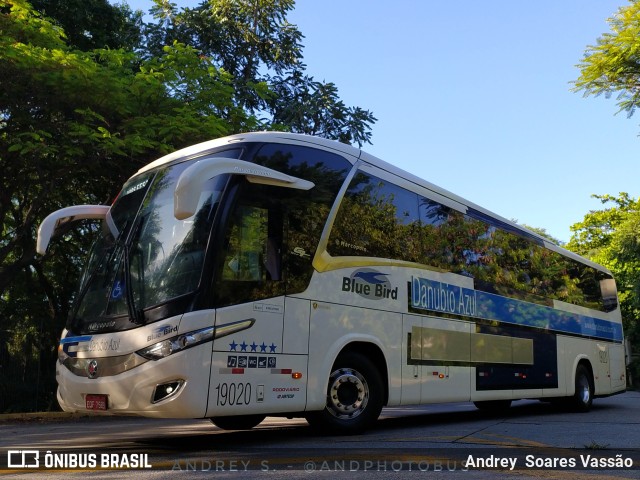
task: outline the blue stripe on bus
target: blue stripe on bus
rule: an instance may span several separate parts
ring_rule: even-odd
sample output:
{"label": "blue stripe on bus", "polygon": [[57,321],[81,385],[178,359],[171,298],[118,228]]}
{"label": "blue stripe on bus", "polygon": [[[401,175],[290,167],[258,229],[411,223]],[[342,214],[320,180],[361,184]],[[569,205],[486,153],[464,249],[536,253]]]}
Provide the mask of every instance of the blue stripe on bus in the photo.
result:
{"label": "blue stripe on bus", "polygon": [[77,343],[90,341],[92,338],[92,336],[79,336],[75,337],[69,337],[62,339],[61,339],[60,343],[63,344],[72,343],[76,342]]}
{"label": "blue stripe on bus", "polygon": [[415,309],[501,322],[578,335],[621,342],[623,337],[621,324],[584,315],[558,310],[550,307],[505,297],[498,295],[422,278],[412,276],[410,306]]}

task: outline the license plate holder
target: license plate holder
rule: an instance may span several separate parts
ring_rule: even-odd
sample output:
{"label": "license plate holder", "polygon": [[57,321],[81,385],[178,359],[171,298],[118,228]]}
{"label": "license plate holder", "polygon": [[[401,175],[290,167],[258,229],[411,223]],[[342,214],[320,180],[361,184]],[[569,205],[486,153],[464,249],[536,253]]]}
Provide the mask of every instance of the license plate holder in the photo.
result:
{"label": "license plate holder", "polygon": [[108,408],[108,396],[104,394],[87,394],[85,398],[85,404],[87,410],[100,411],[106,411]]}

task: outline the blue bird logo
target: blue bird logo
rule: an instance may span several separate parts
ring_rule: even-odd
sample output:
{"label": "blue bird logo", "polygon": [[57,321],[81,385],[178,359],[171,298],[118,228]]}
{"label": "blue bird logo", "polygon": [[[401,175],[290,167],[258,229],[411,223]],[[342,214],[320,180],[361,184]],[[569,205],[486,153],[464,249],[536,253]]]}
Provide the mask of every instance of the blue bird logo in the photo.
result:
{"label": "blue bird logo", "polygon": [[[382,284],[388,282],[388,280],[386,277],[387,274],[379,272],[364,272],[360,271],[362,272],[357,272],[354,276],[354,278],[358,278],[370,284]],[[377,278],[381,276],[384,278]]]}

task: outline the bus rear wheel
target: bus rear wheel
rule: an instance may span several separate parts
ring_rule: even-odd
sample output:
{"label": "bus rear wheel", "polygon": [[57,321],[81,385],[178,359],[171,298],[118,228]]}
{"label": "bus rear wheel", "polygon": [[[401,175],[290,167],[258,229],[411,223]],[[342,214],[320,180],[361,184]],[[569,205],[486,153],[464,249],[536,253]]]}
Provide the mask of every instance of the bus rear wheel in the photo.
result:
{"label": "bus rear wheel", "polygon": [[593,401],[594,389],[592,378],[589,370],[585,365],[581,364],[576,368],[575,385],[575,392],[572,398],[570,396],[570,406],[574,411],[581,412],[586,412],[590,410]]}
{"label": "bus rear wheel", "polygon": [[353,352],[347,352],[338,356],[330,374],[327,388],[326,405],[323,411],[308,413],[306,417],[311,426],[319,430],[333,433],[352,434],[361,432],[369,426],[379,417],[383,404],[383,383],[380,375],[373,363],[361,354]]}
{"label": "bus rear wheel", "polygon": [[255,415],[241,415],[221,417],[216,417],[210,418],[211,422],[218,427],[225,430],[248,430],[253,428],[262,422],[266,416],[257,414]]}

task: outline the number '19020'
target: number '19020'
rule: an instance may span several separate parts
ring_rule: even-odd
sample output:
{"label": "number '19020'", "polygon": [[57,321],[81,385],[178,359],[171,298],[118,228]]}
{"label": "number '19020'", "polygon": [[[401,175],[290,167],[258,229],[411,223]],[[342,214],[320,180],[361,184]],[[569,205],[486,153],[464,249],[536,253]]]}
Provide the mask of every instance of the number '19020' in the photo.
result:
{"label": "number '19020'", "polygon": [[216,403],[218,406],[247,405],[251,402],[251,383],[219,383],[216,387]]}

